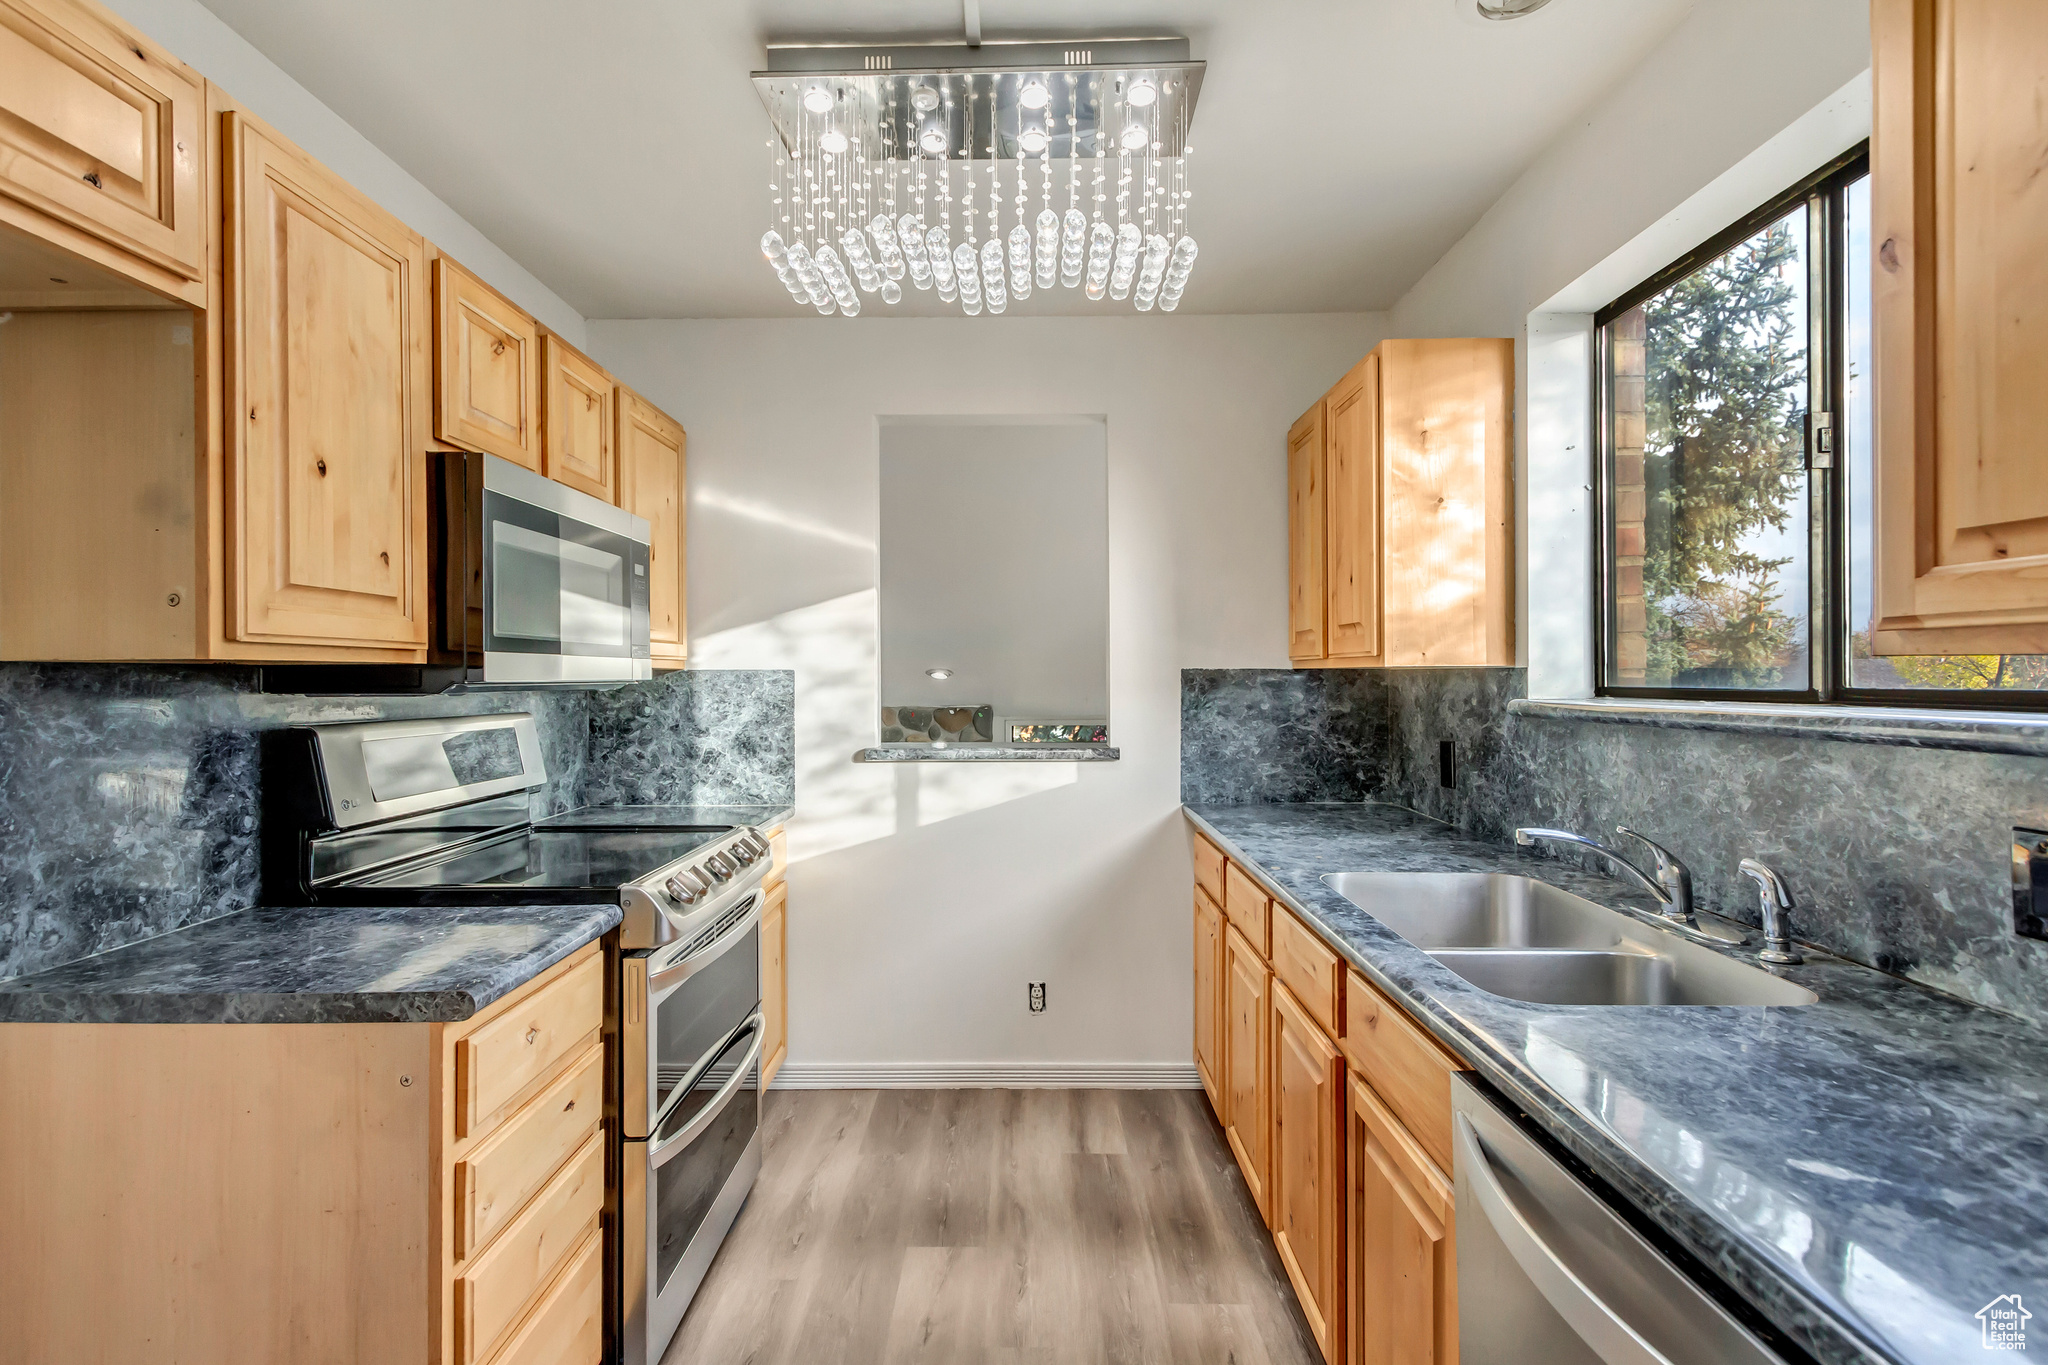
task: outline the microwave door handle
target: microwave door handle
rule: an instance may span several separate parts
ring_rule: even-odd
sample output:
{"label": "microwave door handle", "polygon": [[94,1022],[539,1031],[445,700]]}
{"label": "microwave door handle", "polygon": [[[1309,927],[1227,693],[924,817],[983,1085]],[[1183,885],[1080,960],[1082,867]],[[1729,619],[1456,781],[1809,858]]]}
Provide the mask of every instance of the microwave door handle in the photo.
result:
{"label": "microwave door handle", "polygon": [[[721,1085],[713,1100],[677,1132],[650,1145],[647,1153],[650,1168],[657,1168],[669,1161],[705,1130],[749,1079],[760,1059],[765,1033],[763,1016],[757,1013],[744,1025],[753,1034],[744,1059]],[[689,1090],[679,1085],[677,1091],[663,1111],[663,1119]],[[649,1126],[658,1132],[658,1122]]]}
{"label": "microwave door handle", "polygon": [[1669,1358],[1649,1344],[1626,1320],[1595,1293],[1538,1234],[1501,1184],[1470,1120],[1462,1113],[1455,1115],[1455,1166],[1465,1176],[1485,1218],[1522,1271],[1569,1327],[1607,1365],[1673,1365]]}

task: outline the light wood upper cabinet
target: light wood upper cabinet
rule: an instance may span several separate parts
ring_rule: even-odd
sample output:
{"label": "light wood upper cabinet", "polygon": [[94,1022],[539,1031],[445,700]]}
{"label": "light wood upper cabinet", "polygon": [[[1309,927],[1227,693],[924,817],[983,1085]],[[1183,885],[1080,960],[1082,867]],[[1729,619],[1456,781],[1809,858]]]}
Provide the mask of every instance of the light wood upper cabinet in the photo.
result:
{"label": "light wood upper cabinet", "polygon": [[[1514,663],[1511,442],[1513,347],[1508,339],[1383,341],[1296,424],[1289,438],[1290,656],[1299,666],[1384,666],[1508,665]],[[1311,495],[1316,459],[1321,458],[1322,524],[1315,523]],[[1320,618],[1311,606],[1319,586],[1323,598]]]}
{"label": "light wood upper cabinet", "polygon": [[1370,355],[1331,391],[1325,401],[1328,458],[1327,531],[1327,655],[1332,658],[1369,659],[1379,655],[1380,457],[1379,356]]}
{"label": "light wood upper cabinet", "polygon": [[1271,1219],[1276,1246],[1325,1360],[1340,1360],[1344,1292],[1343,1255],[1345,1068],[1342,1055],[1285,987],[1273,987],[1272,1055],[1273,1128],[1271,1170]]}
{"label": "light wood upper cabinet", "polygon": [[1324,403],[1320,400],[1295,423],[1288,436],[1289,648],[1290,658],[1319,660],[1326,656],[1325,628],[1326,600],[1326,468]]}
{"label": "light wood upper cabinet", "polygon": [[615,419],[616,387],[611,377],[601,368],[550,332],[542,340],[542,474],[607,502],[617,502],[616,424]]}
{"label": "light wood upper cabinet", "polygon": [[1227,1139],[1262,1215],[1270,1220],[1268,1194],[1270,1098],[1269,1047],[1271,978],[1263,957],[1234,926],[1225,928],[1222,1040],[1222,1121]]}
{"label": "light wood upper cabinet", "polygon": [[686,649],[685,516],[685,432],[679,424],[631,390],[621,386],[618,391],[618,432],[619,506],[650,522],[650,622],[651,656],[654,660],[683,661]]}
{"label": "light wood upper cabinet", "polygon": [[226,132],[227,631],[238,640],[348,646],[424,646],[427,632],[425,439],[428,426],[428,296],[424,239],[287,142],[245,115],[233,114]]}
{"label": "light wood upper cabinet", "polygon": [[2048,128],[2048,8],[2036,0],[1874,0],[1872,15],[1874,116],[1872,150],[1873,335],[1876,406],[1875,654],[2048,652],[2048,385],[2048,273],[2040,264],[2048,230],[2048,179],[2038,175]]}
{"label": "light wood upper cabinet", "polygon": [[205,259],[203,79],[98,5],[75,0],[0,0],[0,220],[120,270],[124,257],[143,264],[131,276],[197,303],[204,294],[179,287],[202,280]]}
{"label": "light wood upper cabinet", "polygon": [[1193,1053],[1198,1075],[1213,1107],[1221,1108],[1221,981],[1224,919],[1219,909],[1198,886],[1194,893],[1194,1028]]}
{"label": "light wood upper cabinet", "polygon": [[496,455],[541,473],[540,400],[541,345],[538,325],[533,319],[445,256],[435,258],[434,407],[435,434],[440,440],[462,448]]}
{"label": "light wood upper cabinet", "polygon": [[1452,1184],[1362,1080],[1351,1079],[1347,1143],[1350,1178],[1347,1218],[1349,1365],[1455,1365],[1457,1358],[1457,1271]]}

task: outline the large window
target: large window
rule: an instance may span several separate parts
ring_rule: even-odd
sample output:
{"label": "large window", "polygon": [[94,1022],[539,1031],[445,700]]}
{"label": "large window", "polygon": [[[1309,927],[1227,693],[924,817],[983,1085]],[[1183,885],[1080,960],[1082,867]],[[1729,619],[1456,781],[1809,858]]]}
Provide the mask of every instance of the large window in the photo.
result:
{"label": "large window", "polygon": [[2048,656],[1872,656],[1868,646],[1873,613],[1869,187],[1866,151],[1858,150],[1622,297],[1598,314],[1601,507],[1599,691],[1609,695],[1892,704],[2032,707],[2048,705]]}

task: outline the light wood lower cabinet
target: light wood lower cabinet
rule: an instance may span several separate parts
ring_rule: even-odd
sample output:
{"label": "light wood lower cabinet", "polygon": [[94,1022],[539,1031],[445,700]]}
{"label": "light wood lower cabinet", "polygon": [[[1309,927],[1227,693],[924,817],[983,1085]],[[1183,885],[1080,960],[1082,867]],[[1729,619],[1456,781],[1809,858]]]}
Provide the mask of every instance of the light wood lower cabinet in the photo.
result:
{"label": "light wood lower cabinet", "polygon": [[1225,929],[1223,986],[1222,1075],[1223,1103],[1221,1117],[1227,1140],[1240,1165],[1261,1215],[1271,1221],[1268,1197],[1268,1152],[1270,1123],[1269,1048],[1271,976],[1264,959],[1234,924]]}
{"label": "light wood lower cabinet", "polygon": [[[1281,902],[1268,899],[1253,878],[1197,834],[1194,909],[1196,1059],[1198,1071],[1323,1356],[1335,1365],[1456,1365],[1457,1309],[1453,1189],[1450,1178],[1451,1072],[1466,1068]],[[1231,899],[1228,916],[1203,891],[1203,880],[1221,883]],[[1270,933],[1271,958],[1245,933],[1246,920]]]}
{"label": "light wood lower cabinet", "polygon": [[1222,1015],[1221,987],[1224,922],[1221,912],[1198,885],[1194,893],[1194,964],[1193,1053],[1198,1075],[1213,1107],[1222,1107],[1221,1023]]}
{"label": "light wood lower cabinet", "polygon": [[761,916],[762,1011],[764,1023],[761,1057],[761,1087],[766,1088],[786,1058],[788,1029],[787,954],[787,916],[788,892],[786,883],[779,881],[766,893]]}
{"label": "light wood lower cabinet", "polygon": [[1273,986],[1272,1060],[1273,1128],[1270,1179],[1271,1222],[1277,1249],[1326,1361],[1340,1360],[1344,1310],[1344,1243],[1343,1218],[1345,1068],[1342,1055],[1284,984]]}
{"label": "light wood lower cabinet", "polygon": [[0,1365],[69,1361],[204,1362],[208,1365],[455,1365],[599,1365],[604,1279],[599,1211],[604,1195],[601,1000],[563,1025],[586,1045],[560,1053],[469,1136],[456,1135],[457,1046],[556,992],[603,961],[593,944],[462,1024],[0,1024],[0,1320]]}
{"label": "light wood lower cabinet", "polygon": [[1348,1133],[1350,1184],[1347,1216],[1350,1292],[1351,1365],[1453,1365],[1457,1357],[1457,1300],[1453,1185],[1363,1079],[1350,1081]]}

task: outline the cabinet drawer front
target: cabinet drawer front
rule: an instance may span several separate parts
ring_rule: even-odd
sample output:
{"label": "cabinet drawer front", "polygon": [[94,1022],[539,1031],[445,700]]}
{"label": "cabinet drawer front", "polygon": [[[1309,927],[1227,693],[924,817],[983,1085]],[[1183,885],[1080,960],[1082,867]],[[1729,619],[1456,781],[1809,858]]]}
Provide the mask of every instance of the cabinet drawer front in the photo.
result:
{"label": "cabinet drawer front", "polygon": [[1226,864],[1224,909],[1228,917],[1261,956],[1270,956],[1269,919],[1270,901],[1263,890],[1235,864]]}
{"label": "cabinet drawer front", "polygon": [[1276,976],[1284,982],[1326,1032],[1334,1036],[1339,1032],[1339,1001],[1342,984],[1342,964],[1337,954],[1289,911],[1276,907],[1272,917],[1272,963]]}
{"label": "cabinet drawer front", "polygon": [[587,1238],[566,1269],[490,1365],[597,1365],[602,1352],[603,1266],[603,1236],[594,1232]]}
{"label": "cabinet drawer front", "polygon": [[464,1260],[489,1244],[601,1122],[603,1099],[603,1050],[592,1047],[581,1061],[518,1112],[489,1139],[456,1162],[456,1257]]}
{"label": "cabinet drawer front", "polygon": [[1448,1171],[1452,1164],[1450,1077],[1454,1071],[1470,1069],[1442,1049],[1425,1031],[1355,971],[1347,970],[1342,1048],[1381,1099],[1439,1167]]}
{"label": "cabinet drawer front", "polygon": [[593,1134],[567,1165],[493,1245],[459,1272],[455,1281],[456,1321],[456,1357],[460,1365],[481,1361],[585,1237],[596,1231],[603,1202],[604,1146],[601,1134]]}
{"label": "cabinet drawer front", "polygon": [[501,1109],[560,1061],[596,1040],[602,1025],[603,991],[603,956],[594,955],[578,967],[456,1043],[456,1128],[458,1137],[474,1137],[496,1117]]}
{"label": "cabinet drawer front", "polygon": [[1193,857],[1195,881],[1219,906],[1223,905],[1225,894],[1225,858],[1219,849],[1200,834],[1194,834],[1193,839]]}
{"label": "cabinet drawer front", "polygon": [[24,5],[18,0],[0,0],[0,193],[191,281],[201,279],[204,247],[200,176],[203,88],[199,77],[163,51],[87,7],[60,0]]}

